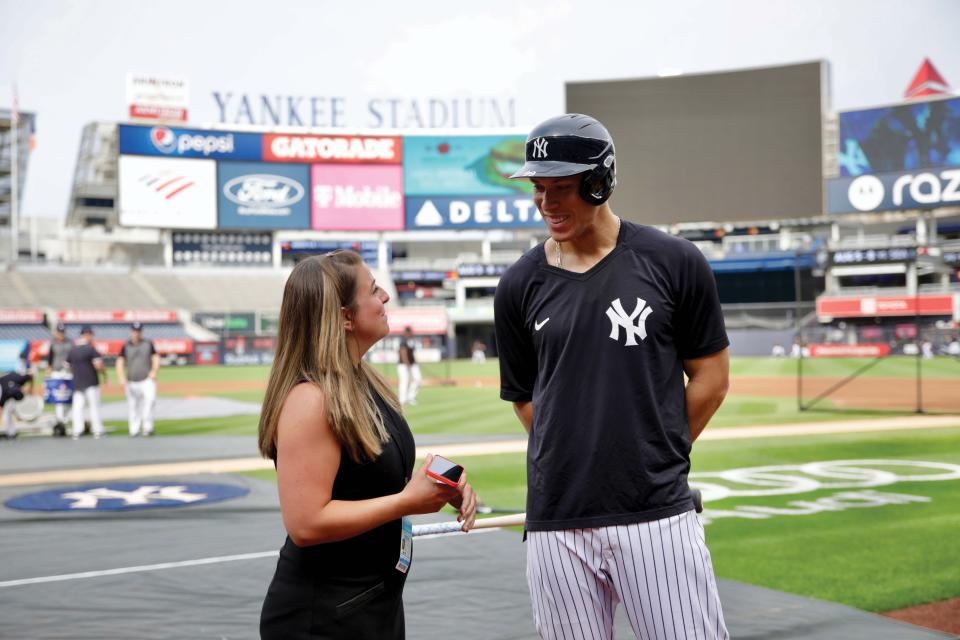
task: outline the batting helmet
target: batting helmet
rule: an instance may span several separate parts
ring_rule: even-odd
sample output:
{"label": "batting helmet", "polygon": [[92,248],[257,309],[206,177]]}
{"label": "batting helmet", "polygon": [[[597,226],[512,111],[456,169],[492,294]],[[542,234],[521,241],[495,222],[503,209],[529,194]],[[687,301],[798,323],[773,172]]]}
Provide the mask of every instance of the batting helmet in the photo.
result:
{"label": "batting helmet", "polygon": [[593,205],[603,204],[610,197],[616,184],[615,149],[611,135],[601,123],[592,117],[580,114],[567,114],[552,118],[536,126],[530,133],[526,141],[525,163],[511,178],[550,178],[583,174],[579,192],[583,199]]}

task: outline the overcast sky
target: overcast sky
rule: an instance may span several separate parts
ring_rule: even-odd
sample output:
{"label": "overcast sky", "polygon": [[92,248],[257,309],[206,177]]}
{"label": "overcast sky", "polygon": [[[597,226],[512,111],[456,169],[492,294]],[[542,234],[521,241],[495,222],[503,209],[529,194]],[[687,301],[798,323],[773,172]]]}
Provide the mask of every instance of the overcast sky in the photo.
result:
{"label": "overcast sky", "polygon": [[7,108],[16,82],[21,109],[37,113],[37,149],[31,157],[22,209],[26,215],[65,216],[82,125],[93,120],[122,121],[126,113],[126,74],[136,72],[182,76],[189,82],[191,122],[217,122],[220,113],[212,92],[258,95],[341,97],[349,106],[344,117],[352,127],[372,126],[359,110],[371,100],[488,97],[515,101],[517,125],[524,128],[564,110],[564,82],[575,80],[648,77],[666,69],[695,73],[826,59],[830,64],[831,108],[846,109],[898,101],[923,58],[929,56],[951,86],[960,89],[960,0],[668,0],[658,1],[488,0],[468,6],[448,1],[286,1],[216,0],[114,1],[0,0],[0,105]]}

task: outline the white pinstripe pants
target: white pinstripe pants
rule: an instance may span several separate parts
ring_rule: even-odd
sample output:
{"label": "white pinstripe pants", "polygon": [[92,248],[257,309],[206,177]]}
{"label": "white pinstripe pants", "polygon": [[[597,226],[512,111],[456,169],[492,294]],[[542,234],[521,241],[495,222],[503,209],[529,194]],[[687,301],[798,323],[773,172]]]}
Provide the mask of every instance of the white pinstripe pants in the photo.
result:
{"label": "white pinstripe pants", "polygon": [[687,639],[710,640],[728,638],[709,552],[706,546],[703,527],[693,511],[655,521],[618,526],[527,533],[527,574],[536,628],[541,638],[553,640],[613,639],[615,608],[622,601],[635,636],[643,640]]}

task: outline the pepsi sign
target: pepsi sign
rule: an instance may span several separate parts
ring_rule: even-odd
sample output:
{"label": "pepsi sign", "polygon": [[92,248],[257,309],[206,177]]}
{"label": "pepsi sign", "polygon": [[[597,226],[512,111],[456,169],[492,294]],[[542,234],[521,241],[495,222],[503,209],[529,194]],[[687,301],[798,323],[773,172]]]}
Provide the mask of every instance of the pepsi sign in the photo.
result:
{"label": "pepsi sign", "polygon": [[249,493],[249,489],[241,486],[222,484],[213,484],[145,482],[94,484],[82,486],[59,488],[18,496],[6,501],[5,506],[12,509],[28,511],[66,511],[79,512],[102,511],[122,511],[186,506],[219,502],[244,496]]}
{"label": "pepsi sign", "polygon": [[310,200],[308,191],[310,184],[310,169],[307,165],[292,164],[288,165],[245,162],[219,162],[218,167],[218,217],[220,229],[310,229]]}
{"label": "pepsi sign", "polygon": [[153,126],[119,125],[119,148],[121,154],[198,158],[248,160],[260,160],[262,156],[262,134],[249,133],[186,129],[163,126]]}
{"label": "pepsi sign", "polygon": [[421,229],[465,229],[542,227],[542,218],[532,199],[521,197],[495,197],[491,198],[475,197],[408,197],[405,202],[406,230]]}

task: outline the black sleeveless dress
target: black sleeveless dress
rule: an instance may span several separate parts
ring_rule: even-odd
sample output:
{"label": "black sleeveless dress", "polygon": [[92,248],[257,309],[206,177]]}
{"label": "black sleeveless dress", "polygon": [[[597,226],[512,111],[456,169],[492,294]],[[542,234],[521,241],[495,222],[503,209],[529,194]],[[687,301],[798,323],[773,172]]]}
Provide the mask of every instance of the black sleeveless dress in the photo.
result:
{"label": "black sleeveless dress", "polygon": [[[395,568],[400,556],[401,520],[395,520],[350,539],[300,548],[287,538],[280,552],[276,570],[265,599],[261,613],[260,632],[262,640],[333,639],[401,639],[405,638],[402,593],[406,575]],[[333,500],[363,500],[401,492],[412,473],[415,460],[414,440],[406,421],[374,391],[373,395],[390,437],[379,457],[357,464],[343,451],[332,491]]]}

